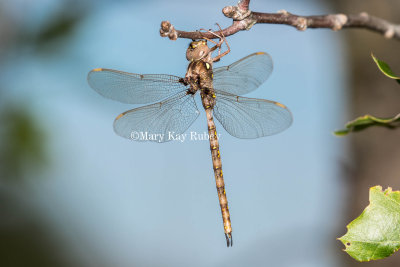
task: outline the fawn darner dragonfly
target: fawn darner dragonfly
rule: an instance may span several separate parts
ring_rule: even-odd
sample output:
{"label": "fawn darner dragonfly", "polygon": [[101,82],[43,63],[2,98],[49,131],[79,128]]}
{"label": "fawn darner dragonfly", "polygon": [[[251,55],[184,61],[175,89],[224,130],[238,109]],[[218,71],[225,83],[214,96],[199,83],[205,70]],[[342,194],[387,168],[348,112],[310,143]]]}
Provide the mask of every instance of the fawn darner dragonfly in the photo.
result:
{"label": "fawn darner dragonfly", "polygon": [[[116,117],[114,124],[114,129],[117,134],[126,138],[132,138],[132,133],[144,133],[156,137],[147,140],[162,142],[170,141],[169,133],[180,134],[185,132],[198,116],[199,112],[193,96],[199,91],[207,119],[210,147],[217,189],[223,221],[225,235],[228,247],[232,245],[232,230],[223,176],[218,139],[213,114],[222,125],[227,132],[233,136],[246,139],[257,138],[278,133],[289,127],[292,121],[292,116],[290,112],[284,105],[277,102],[261,99],[256,99],[239,96],[250,92],[258,88],[269,76],[272,71],[272,59],[267,53],[261,52],[252,54],[228,66],[212,69],[213,63],[231,51],[229,49],[220,55],[221,44],[225,38],[221,36],[219,44],[209,39],[216,45],[209,49],[206,39],[191,42],[186,53],[187,60],[190,61],[185,78],[170,75],[160,74],[136,74],[101,68],[92,70],[88,75],[88,82],[94,90],[105,97],[125,103],[136,104],[156,103],[133,109],[125,112]],[[213,58],[211,53],[219,48],[218,56]]]}

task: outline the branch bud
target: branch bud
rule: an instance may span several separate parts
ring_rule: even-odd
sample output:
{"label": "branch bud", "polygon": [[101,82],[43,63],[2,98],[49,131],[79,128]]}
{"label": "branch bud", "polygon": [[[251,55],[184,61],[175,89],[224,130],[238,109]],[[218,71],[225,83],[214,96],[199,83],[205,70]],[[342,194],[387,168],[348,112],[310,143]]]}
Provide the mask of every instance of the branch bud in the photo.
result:
{"label": "branch bud", "polygon": [[160,35],[163,37],[167,37],[167,36],[172,40],[176,40],[178,36],[177,31],[175,30],[173,25],[168,21],[163,21],[161,22]]}

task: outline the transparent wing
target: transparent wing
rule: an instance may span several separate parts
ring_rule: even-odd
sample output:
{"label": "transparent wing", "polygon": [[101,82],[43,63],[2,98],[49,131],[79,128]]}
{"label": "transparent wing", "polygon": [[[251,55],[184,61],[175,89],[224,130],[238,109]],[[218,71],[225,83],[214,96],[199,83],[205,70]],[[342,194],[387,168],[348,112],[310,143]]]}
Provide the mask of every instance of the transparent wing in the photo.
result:
{"label": "transparent wing", "polygon": [[136,104],[143,104],[161,100],[185,89],[188,87],[179,82],[180,77],[163,74],[149,74],[145,75],[130,73],[108,69],[94,69],[88,73],[88,83],[94,90],[105,97],[125,103]]}
{"label": "transparent wing", "polygon": [[221,67],[213,69],[213,86],[219,90],[236,95],[241,95],[246,94],[258,88],[270,75],[273,69],[273,62],[271,56],[264,52],[258,52],[241,59],[228,66]]}
{"label": "transparent wing", "polygon": [[198,116],[199,112],[195,103],[193,95],[187,94],[185,90],[164,101],[138,108],[130,110],[119,115],[114,122],[114,131],[120,136],[138,141],[144,141],[165,142],[174,140],[170,137],[185,132]]}
{"label": "transparent wing", "polygon": [[220,91],[215,90],[216,96],[216,104],[214,107],[214,115],[228,133],[238,138],[249,139],[256,138],[276,134],[288,128],[292,122],[292,116],[290,111],[284,105],[277,102],[267,100],[242,97],[237,96]]}

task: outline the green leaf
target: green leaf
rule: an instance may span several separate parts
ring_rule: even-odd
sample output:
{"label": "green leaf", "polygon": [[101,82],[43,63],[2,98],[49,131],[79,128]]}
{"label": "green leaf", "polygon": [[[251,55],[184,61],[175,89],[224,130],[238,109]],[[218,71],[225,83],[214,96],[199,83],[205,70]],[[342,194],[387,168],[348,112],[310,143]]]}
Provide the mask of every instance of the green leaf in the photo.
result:
{"label": "green leaf", "polygon": [[393,71],[391,69],[389,65],[385,62],[378,59],[371,53],[371,55],[376,64],[383,74],[384,74],[388,77],[392,79],[395,79],[400,85],[400,77],[395,75]]}
{"label": "green leaf", "polygon": [[381,185],[370,188],[369,200],[370,198],[370,203],[360,216],[350,223],[347,227],[347,233],[339,239],[345,246],[345,250],[350,256],[359,261],[366,261],[382,259],[391,255],[400,248],[400,191],[393,191],[390,187],[383,192]]}
{"label": "green leaf", "polygon": [[400,127],[400,114],[397,114],[395,117],[391,118],[378,118],[370,115],[366,115],[359,117],[354,120],[347,123],[345,127],[347,128],[345,129],[339,130],[334,132],[334,134],[338,136],[342,136],[346,135],[351,132],[355,132],[360,131],[372,126],[380,126],[392,129],[399,127]]}

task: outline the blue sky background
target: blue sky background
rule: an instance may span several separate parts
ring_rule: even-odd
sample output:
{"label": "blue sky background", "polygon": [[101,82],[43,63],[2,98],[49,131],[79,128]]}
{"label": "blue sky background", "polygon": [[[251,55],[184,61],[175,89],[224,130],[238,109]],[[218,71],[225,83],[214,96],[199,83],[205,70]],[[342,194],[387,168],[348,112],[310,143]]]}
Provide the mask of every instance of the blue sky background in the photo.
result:
{"label": "blue sky background", "polygon": [[[102,67],[137,73],[163,73],[184,76],[187,65],[184,53],[190,40],[182,39],[173,42],[158,35],[161,20],[169,20],[177,29],[194,30],[201,28],[216,28],[215,21],[224,28],[232,22],[221,14],[221,9],[227,5],[235,5],[235,1],[198,1],[97,1],[70,40],[50,58],[29,53],[29,48],[20,55],[10,54],[3,66],[0,81],[12,89],[7,94],[8,99],[27,106],[42,127],[46,128],[51,166],[45,173],[46,179],[29,179],[30,193],[27,197],[38,212],[48,219],[52,229],[63,241],[64,247],[86,266],[208,266],[340,266],[337,256],[342,252],[341,244],[336,240],[342,204],[340,164],[346,156],[345,140],[336,137],[331,133],[343,125],[346,103],[345,50],[341,41],[341,34],[326,30],[311,30],[300,32],[291,27],[280,25],[255,25],[249,32],[241,32],[228,38],[231,50],[215,67],[229,64],[254,52],[267,51],[274,59],[274,70],[268,81],[248,96],[278,101],[288,106],[294,117],[293,125],[283,133],[274,136],[251,140],[243,140],[232,137],[217,123],[226,188],[232,220],[234,247],[226,249],[208,141],[171,142],[163,144],[129,141],[113,133],[112,123],[117,114],[135,107],[102,98],[87,85],[86,75],[93,68]],[[59,7],[60,1],[40,0],[34,3],[27,1],[11,1],[5,5],[20,22],[33,28],[42,26],[52,10]],[[332,12],[318,1],[288,1],[252,1],[250,8],[255,11],[274,12],[284,9],[297,14],[311,15]],[[188,131],[203,132],[207,130],[205,114],[201,109],[201,115]]]}

